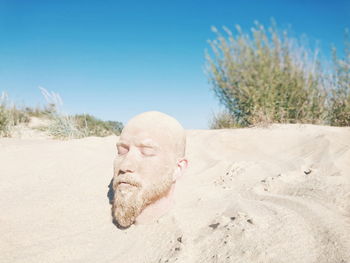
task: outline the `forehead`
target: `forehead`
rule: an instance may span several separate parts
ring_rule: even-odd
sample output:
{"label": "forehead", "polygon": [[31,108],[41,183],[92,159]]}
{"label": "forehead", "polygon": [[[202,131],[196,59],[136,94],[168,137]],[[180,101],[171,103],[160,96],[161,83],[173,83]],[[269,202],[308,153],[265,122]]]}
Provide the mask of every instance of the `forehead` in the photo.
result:
{"label": "forehead", "polygon": [[171,137],[167,131],[162,131],[151,129],[147,129],[140,127],[136,127],[130,126],[132,127],[125,127],[122,132],[120,137],[120,141],[126,143],[133,144],[137,145],[137,144],[158,145],[166,145],[171,143]]}

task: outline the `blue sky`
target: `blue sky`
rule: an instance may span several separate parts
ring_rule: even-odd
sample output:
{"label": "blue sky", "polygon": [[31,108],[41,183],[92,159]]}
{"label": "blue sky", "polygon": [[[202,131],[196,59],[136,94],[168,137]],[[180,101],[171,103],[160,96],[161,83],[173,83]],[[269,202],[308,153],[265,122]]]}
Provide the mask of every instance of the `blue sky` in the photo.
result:
{"label": "blue sky", "polygon": [[320,46],[327,56],[331,43],[342,49],[343,34],[346,27],[350,28],[350,0],[317,1],[285,0],[208,1],[204,0],[170,1],[115,1],[62,0],[58,1],[0,0],[0,91],[6,91],[11,99],[17,103],[33,106],[44,104],[44,100],[38,88],[40,86],[60,94],[64,102],[63,109],[69,113],[89,113],[105,120],[117,120],[125,123],[131,117],[144,111],[157,110],[167,113],[175,117],[188,129],[206,129],[212,113],[220,110],[220,106],[211,89],[203,69],[205,64],[204,51],[209,47],[207,41],[216,37],[210,30],[211,26],[232,28],[237,24],[248,30],[256,20],[267,26],[273,16],[280,28],[291,26],[295,36],[306,34],[311,41],[318,40]]}

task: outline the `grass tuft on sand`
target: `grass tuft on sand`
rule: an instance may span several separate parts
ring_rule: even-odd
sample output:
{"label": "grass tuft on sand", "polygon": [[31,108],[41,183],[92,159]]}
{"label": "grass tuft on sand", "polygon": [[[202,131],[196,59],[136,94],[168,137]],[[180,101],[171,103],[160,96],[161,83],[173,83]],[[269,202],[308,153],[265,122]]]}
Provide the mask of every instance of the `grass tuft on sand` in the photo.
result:
{"label": "grass tuft on sand", "polygon": [[87,114],[70,115],[65,113],[62,108],[63,102],[59,94],[54,92],[50,92],[40,86],[40,90],[46,101],[46,105],[42,108],[39,107],[35,108],[27,107],[19,108],[9,101],[7,94],[3,92],[0,97],[0,137],[11,137],[15,128],[20,124],[28,124],[33,117],[45,120],[44,124],[36,128],[54,138],[59,139],[68,139],[81,138],[89,136],[97,136],[102,137],[114,134],[119,135],[123,127],[122,122],[112,121],[103,121],[91,115]]}

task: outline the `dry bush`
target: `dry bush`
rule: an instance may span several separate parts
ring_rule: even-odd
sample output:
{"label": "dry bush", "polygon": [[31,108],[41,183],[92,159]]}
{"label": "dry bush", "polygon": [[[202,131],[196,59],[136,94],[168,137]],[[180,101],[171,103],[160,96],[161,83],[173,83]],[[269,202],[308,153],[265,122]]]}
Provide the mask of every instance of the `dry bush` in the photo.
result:
{"label": "dry bush", "polygon": [[335,48],[333,48],[333,59],[334,71],[332,77],[332,88],[330,96],[329,111],[329,116],[330,124],[336,126],[350,126],[350,43],[349,30],[346,30],[345,35],[345,40],[344,57],[340,59]]}
{"label": "dry bush", "polygon": [[75,115],[74,117],[75,119],[79,129],[84,130],[88,137],[89,136],[97,136],[101,137],[110,135],[114,134],[119,136],[123,128],[123,124],[121,122],[111,121],[103,121],[91,115],[87,114],[83,114],[81,115]]}
{"label": "dry bush", "polygon": [[219,113],[213,114],[212,120],[210,121],[209,125],[211,129],[216,129],[233,128],[237,128],[239,127],[231,114],[225,111]]}
{"label": "dry bush", "polygon": [[10,120],[10,116],[8,111],[6,107],[6,101],[5,103],[6,98],[6,94],[4,93],[2,93],[0,99],[0,136],[2,137],[6,137],[10,135],[10,127],[11,129]]}
{"label": "dry bush", "polygon": [[103,121],[93,116],[88,114],[72,115],[68,115],[63,112],[62,108],[63,102],[59,94],[53,92],[49,92],[41,87],[41,91],[46,100],[48,104],[46,108],[46,113],[51,121],[49,126],[47,128],[48,133],[56,138],[65,139],[77,138],[81,138],[89,136],[97,136],[101,137],[110,135],[114,134],[119,135],[124,125],[120,122],[110,121]]}
{"label": "dry bush", "polygon": [[1,96],[0,97],[0,137],[10,137],[12,133],[14,126],[15,126],[21,123],[26,123],[29,121],[29,117],[24,110],[18,108],[12,103],[8,100],[8,97],[6,93],[2,92]]}
{"label": "dry bush", "polygon": [[62,108],[63,102],[59,94],[54,92],[50,92],[45,89],[40,87],[41,92],[50,108],[47,114],[48,118],[50,119],[50,123],[46,129],[49,134],[55,138],[64,139],[69,139],[86,137],[87,135],[86,131],[79,129],[76,121],[74,117],[67,114],[63,112]]}
{"label": "dry bush", "polygon": [[35,117],[48,120],[47,125],[35,128],[46,132],[54,138],[63,139],[81,138],[89,136],[106,136],[114,134],[119,135],[123,127],[122,122],[110,121],[102,121],[93,116],[87,114],[81,115],[69,115],[65,113],[62,108],[63,102],[59,94],[54,92],[50,92],[45,89],[40,87],[41,92],[46,101],[46,105],[43,108],[39,107],[34,108],[28,107],[21,109],[10,103],[9,102],[6,94],[2,93],[0,97],[0,137],[9,137],[13,134],[13,129],[17,124],[29,122],[30,117]]}
{"label": "dry bush", "polygon": [[215,93],[235,122],[237,126],[246,126],[255,125],[261,122],[294,123],[298,122],[305,123],[325,123],[327,114],[326,103],[327,95],[324,85],[323,74],[317,59],[317,53],[302,47],[298,40],[289,37],[287,31],[279,32],[274,24],[267,30],[261,24],[256,23],[250,34],[244,33],[238,25],[236,29],[236,35],[224,27],[225,35],[221,34],[217,29],[213,28],[218,38],[210,42],[212,52],[207,54],[207,71]]}

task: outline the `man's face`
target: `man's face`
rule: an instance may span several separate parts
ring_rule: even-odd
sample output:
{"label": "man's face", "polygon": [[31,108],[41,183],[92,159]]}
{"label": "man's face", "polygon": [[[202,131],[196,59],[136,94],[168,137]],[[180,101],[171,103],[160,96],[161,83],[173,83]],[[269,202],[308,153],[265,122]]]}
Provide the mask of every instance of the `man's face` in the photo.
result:
{"label": "man's face", "polygon": [[121,135],[120,140],[117,144],[118,155],[115,161],[114,169],[113,188],[115,192],[113,207],[113,215],[119,225],[126,227],[131,225],[146,206],[156,201],[167,194],[173,183],[173,176],[176,165],[174,150],[170,141],[166,134],[159,132],[148,132],[137,127],[129,127],[124,129]]}

